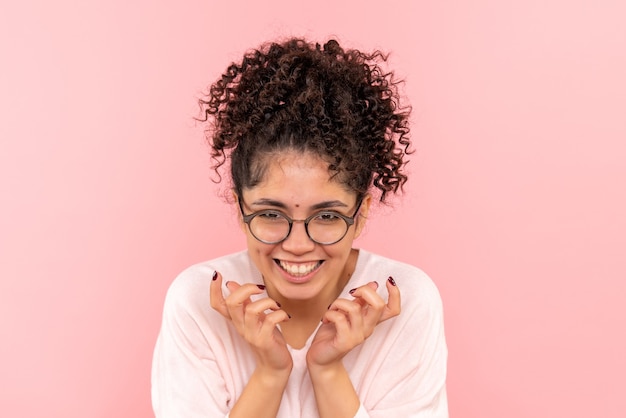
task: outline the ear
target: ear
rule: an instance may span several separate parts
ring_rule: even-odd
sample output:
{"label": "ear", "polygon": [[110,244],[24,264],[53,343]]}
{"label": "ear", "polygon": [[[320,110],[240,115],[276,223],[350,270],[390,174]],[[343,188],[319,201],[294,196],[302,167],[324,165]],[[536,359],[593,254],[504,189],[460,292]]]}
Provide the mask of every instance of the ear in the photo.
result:
{"label": "ear", "polygon": [[367,216],[368,216],[372,198],[371,194],[367,193],[364,197],[356,219],[355,239],[359,237],[364,227],[367,220]]}
{"label": "ear", "polygon": [[240,227],[245,234],[246,230],[246,226],[244,222],[243,221],[243,215],[240,209],[239,199],[239,195],[236,193],[235,189],[232,189],[231,191],[236,210],[238,221]]}

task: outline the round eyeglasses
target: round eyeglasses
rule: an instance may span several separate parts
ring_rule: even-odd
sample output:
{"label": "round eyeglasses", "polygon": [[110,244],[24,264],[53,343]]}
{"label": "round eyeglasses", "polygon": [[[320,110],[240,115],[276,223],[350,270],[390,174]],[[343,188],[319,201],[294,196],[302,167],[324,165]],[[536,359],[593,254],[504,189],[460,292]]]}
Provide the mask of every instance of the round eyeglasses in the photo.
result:
{"label": "round eyeglasses", "polygon": [[337,243],[345,237],[351,225],[353,225],[362,203],[362,199],[358,202],[353,216],[349,217],[334,211],[321,211],[314,214],[305,219],[300,220],[291,218],[281,212],[274,210],[263,210],[247,215],[243,213],[242,199],[239,197],[239,204],[244,223],[246,223],[252,235],[259,241],[266,244],[276,244],[282,242],[290,235],[292,228],[294,222],[303,222],[308,237],[316,243],[323,245],[329,245]]}

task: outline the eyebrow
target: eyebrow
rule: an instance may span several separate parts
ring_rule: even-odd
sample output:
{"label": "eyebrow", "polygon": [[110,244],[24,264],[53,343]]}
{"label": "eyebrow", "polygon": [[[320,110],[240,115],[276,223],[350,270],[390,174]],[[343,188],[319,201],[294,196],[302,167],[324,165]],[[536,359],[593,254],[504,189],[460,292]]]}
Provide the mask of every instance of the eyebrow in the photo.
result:
{"label": "eyebrow", "polygon": [[[311,210],[316,210],[333,208],[342,207],[348,207],[348,205],[343,202],[339,200],[330,200],[321,202],[315,204],[310,207]],[[284,209],[287,209],[287,205],[283,202],[267,198],[258,199],[251,203],[251,206],[272,206]]]}

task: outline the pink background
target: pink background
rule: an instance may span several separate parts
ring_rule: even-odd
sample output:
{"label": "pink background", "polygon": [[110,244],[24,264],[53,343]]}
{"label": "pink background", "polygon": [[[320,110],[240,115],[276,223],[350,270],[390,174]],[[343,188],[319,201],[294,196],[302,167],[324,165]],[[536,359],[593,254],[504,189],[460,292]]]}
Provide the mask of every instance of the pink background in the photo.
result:
{"label": "pink background", "polygon": [[243,247],[233,210],[218,195],[219,189],[212,182],[201,128],[193,123],[198,93],[247,48],[279,35],[306,35],[323,41],[333,34],[350,46],[392,50],[391,64],[406,81],[406,92],[413,106],[416,147],[407,194],[391,208],[377,207],[358,245],[423,267],[436,281],[444,299],[449,347],[449,398],[452,417],[485,418],[623,417],[626,410],[626,307],[626,33],[624,1],[559,0],[385,1],[247,2],[228,7],[206,1],[6,1],[0,9],[0,200],[0,417],[151,417],[149,394],[150,363],[165,291],[176,274],[188,265]]}

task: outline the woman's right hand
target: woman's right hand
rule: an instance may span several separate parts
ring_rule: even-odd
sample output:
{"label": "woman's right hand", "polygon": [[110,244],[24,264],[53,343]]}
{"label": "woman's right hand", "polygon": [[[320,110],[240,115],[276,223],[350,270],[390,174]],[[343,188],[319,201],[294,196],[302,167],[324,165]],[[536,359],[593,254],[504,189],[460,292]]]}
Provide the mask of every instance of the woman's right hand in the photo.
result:
{"label": "woman's right hand", "polygon": [[281,309],[277,302],[267,297],[253,302],[250,296],[263,293],[264,285],[247,284],[241,285],[233,281],[225,283],[231,293],[225,299],[222,290],[222,275],[216,271],[210,286],[210,300],[212,308],[231,321],[238,332],[250,345],[255,354],[257,362],[257,371],[265,372],[273,376],[284,373],[288,376],[291,371],[293,363],[284,338],[277,325],[289,319],[289,315]]}

